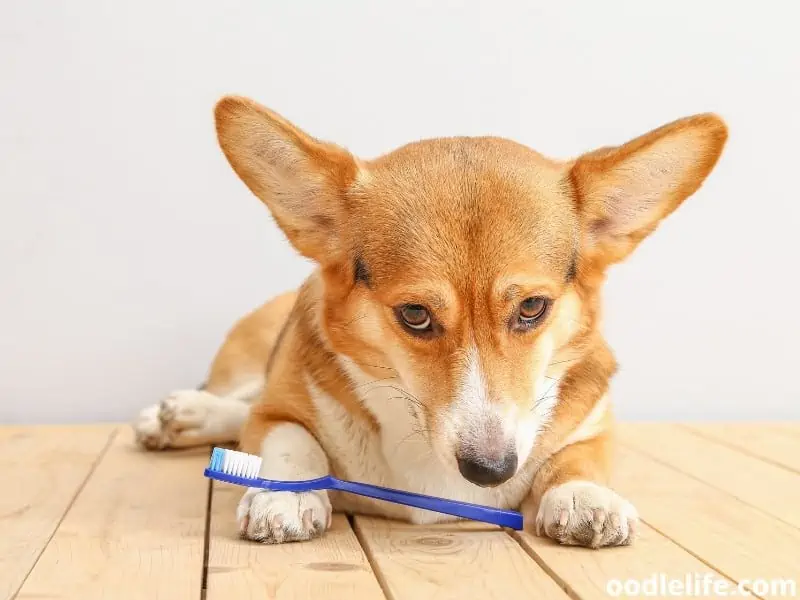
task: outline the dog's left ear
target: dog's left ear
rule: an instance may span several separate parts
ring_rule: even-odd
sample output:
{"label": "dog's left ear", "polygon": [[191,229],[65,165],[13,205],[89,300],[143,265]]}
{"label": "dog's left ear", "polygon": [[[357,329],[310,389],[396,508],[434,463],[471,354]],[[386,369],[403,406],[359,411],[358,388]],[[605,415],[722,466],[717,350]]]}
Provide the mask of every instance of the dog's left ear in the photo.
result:
{"label": "dog's left ear", "polygon": [[574,188],[583,230],[582,255],[605,266],[620,261],[629,255],[642,239],[651,233],[662,219],[675,210],[683,201],[697,190],[716,164],[727,139],[727,126],[717,115],[705,114],[683,119],[666,125],[616,148],[602,149],[585,155],[576,160],[569,174]]}

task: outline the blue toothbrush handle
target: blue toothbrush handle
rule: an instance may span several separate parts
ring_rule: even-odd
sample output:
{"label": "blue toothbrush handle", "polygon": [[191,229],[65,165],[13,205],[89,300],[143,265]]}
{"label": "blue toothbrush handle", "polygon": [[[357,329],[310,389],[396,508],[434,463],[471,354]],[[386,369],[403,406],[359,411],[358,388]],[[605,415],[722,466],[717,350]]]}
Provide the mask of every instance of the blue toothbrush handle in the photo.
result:
{"label": "blue toothbrush handle", "polygon": [[331,489],[347,492],[382,500],[451,515],[477,521],[485,522],[517,530],[523,530],[523,518],[519,512],[484,506],[407,492],[361,483],[341,480],[331,477]]}

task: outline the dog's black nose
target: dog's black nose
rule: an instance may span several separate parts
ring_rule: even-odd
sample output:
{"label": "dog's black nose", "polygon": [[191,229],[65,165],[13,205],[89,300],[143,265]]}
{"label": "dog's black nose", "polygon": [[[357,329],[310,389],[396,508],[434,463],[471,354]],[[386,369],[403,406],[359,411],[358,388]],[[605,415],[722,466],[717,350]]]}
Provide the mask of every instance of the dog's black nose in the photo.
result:
{"label": "dog's black nose", "polygon": [[499,485],[509,479],[516,471],[518,461],[517,452],[512,450],[496,458],[490,458],[470,453],[457,457],[459,469],[464,478],[477,485],[487,487]]}

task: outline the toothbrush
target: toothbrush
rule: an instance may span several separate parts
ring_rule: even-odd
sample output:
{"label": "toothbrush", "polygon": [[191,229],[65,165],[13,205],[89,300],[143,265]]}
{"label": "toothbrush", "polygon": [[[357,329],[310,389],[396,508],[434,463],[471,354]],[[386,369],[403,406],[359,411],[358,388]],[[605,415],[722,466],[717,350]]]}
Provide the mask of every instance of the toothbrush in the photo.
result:
{"label": "toothbrush", "polygon": [[265,479],[258,477],[262,461],[261,457],[223,448],[213,448],[209,465],[203,473],[208,478],[238,485],[274,491],[301,492],[319,490],[333,490],[347,492],[472,520],[485,522],[521,531],[523,527],[523,516],[518,512],[440,498],[339,479],[330,475],[308,480],[296,481],[282,481]]}

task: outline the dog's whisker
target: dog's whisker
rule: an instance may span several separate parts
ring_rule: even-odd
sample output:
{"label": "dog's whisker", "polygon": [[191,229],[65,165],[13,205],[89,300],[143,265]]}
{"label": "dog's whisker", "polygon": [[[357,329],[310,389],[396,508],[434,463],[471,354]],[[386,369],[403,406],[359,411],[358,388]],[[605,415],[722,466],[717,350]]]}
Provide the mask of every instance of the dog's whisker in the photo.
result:
{"label": "dog's whisker", "polygon": [[[420,404],[414,401],[406,396],[395,396],[387,398],[389,400],[398,400],[402,399],[407,401],[413,406],[420,410],[424,410],[424,407]],[[417,418],[416,411],[414,411],[414,417]]]}
{"label": "dog's whisker", "polygon": [[576,357],[576,358],[561,360],[563,361],[552,362],[548,364],[548,367],[550,367],[558,365],[576,361],[581,360],[582,357]]}
{"label": "dog's whisker", "polygon": [[558,395],[553,395],[551,396],[544,396],[537,399],[530,410],[533,411],[545,401],[548,400],[556,399]]}
{"label": "dog's whisker", "polygon": [[426,434],[431,435],[432,431],[428,429],[418,428],[420,429],[415,429],[410,433],[402,438],[394,447],[394,451],[398,450],[400,446],[416,436],[420,436],[424,442]]}
{"label": "dog's whisker", "polygon": [[364,387],[368,387],[380,382],[394,380],[392,379],[397,379],[397,376],[393,376],[391,377],[387,377],[355,385],[352,389],[360,389]]}
{"label": "dog's whisker", "polygon": [[398,386],[387,384],[383,384],[385,385],[376,386],[372,389],[380,389],[385,388],[392,389],[400,393],[405,395],[409,398],[420,404],[422,403],[417,397],[410,392]]}
{"label": "dog's whisker", "polygon": [[554,394],[550,395],[552,391],[556,388],[560,381],[561,380],[557,378],[549,377],[547,378],[553,380],[553,382],[543,394],[535,400],[533,406],[530,410],[533,410],[543,403],[544,401],[558,398],[558,391]]}
{"label": "dog's whisker", "polygon": [[387,399],[394,400],[403,399],[407,401],[421,410],[423,409],[423,405],[420,402],[413,399],[408,396],[403,395],[399,396],[394,396]]}
{"label": "dog's whisker", "polygon": [[356,365],[361,366],[365,366],[374,368],[378,369],[382,369],[394,371],[396,372],[397,371],[395,368],[386,366],[376,365],[371,364],[367,363],[356,363]]}
{"label": "dog's whisker", "polygon": [[550,386],[545,393],[545,395],[548,395],[558,384],[560,380],[556,378],[553,378],[553,382]]}
{"label": "dog's whisker", "polygon": [[355,322],[367,317],[366,313],[354,318],[350,321],[347,322],[341,327],[345,328],[351,325]]}

